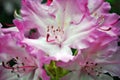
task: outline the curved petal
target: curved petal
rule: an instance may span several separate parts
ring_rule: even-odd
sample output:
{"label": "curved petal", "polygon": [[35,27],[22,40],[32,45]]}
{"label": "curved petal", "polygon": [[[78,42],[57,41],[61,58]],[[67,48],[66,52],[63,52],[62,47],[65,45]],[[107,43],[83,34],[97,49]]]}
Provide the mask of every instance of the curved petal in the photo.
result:
{"label": "curved petal", "polygon": [[22,6],[21,13],[24,27],[27,28],[32,28],[36,27],[39,28],[40,31],[39,31],[41,35],[46,35],[44,33],[46,32],[46,28],[49,24],[50,25],[54,23],[52,16],[49,15],[48,10],[47,8],[49,8],[45,5],[41,4],[40,0],[22,0]]}
{"label": "curved petal", "polygon": [[89,19],[86,15],[83,20],[83,22],[82,20],[79,24],[75,24],[71,25],[67,28],[66,27],[66,31],[65,35],[66,39],[63,43],[64,44],[69,46],[69,45],[74,48],[80,49],[88,47],[88,46],[84,41],[87,37],[91,35],[91,33],[95,30],[96,26],[95,22],[96,24],[96,20],[94,20],[94,19],[89,17]]}
{"label": "curved petal", "polygon": [[97,80],[112,80],[114,79],[110,76],[105,74],[101,74],[98,78],[97,76]]}
{"label": "curved petal", "polygon": [[88,5],[87,5],[90,13],[93,14],[95,13],[95,16],[97,12],[97,14],[102,13],[109,13],[109,12],[111,8],[110,4],[108,2],[104,2],[104,0],[88,0]]}
{"label": "curved petal", "polygon": [[[68,62],[65,62],[61,61],[57,62],[57,66],[59,66],[68,70],[73,71],[71,70],[76,71],[78,70],[79,72],[81,67],[79,64],[81,64],[83,61],[82,62],[83,55],[82,57],[81,52],[80,49],[76,56],[74,56],[74,58]],[[81,60],[81,63],[80,62]]]}
{"label": "curved petal", "polygon": [[[87,8],[85,7],[87,2],[87,0],[82,1],[84,0],[73,0],[75,1],[71,0],[54,0],[53,2],[53,6],[55,3],[56,8],[57,8],[55,13],[54,11],[54,15],[56,18],[57,24],[62,27],[68,27],[69,25],[69,23],[74,22],[72,23],[76,23],[80,22],[85,13],[84,11],[83,13],[82,9],[86,8],[85,9]],[[77,5],[74,5],[75,4]],[[72,6],[73,5],[75,6]]]}
{"label": "curved petal", "polygon": [[14,80],[18,78],[16,74],[16,77],[14,73],[13,75],[10,70],[6,70],[3,68],[4,67],[0,65],[0,80]]}
{"label": "curved petal", "polygon": [[4,34],[11,33],[19,32],[17,31],[19,30],[15,27],[11,27],[9,28],[3,28],[1,29]]}
{"label": "curved petal", "polygon": [[47,43],[45,39],[43,38],[38,38],[40,39],[33,40],[29,39],[25,39],[22,41],[23,43],[28,45],[33,46],[38,49],[43,51],[47,54],[52,57],[55,57],[57,61],[58,60],[61,60],[66,62],[67,61],[73,58],[71,49],[67,46],[63,46],[61,47],[57,45],[51,45],[51,43]]}
{"label": "curved petal", "polygon": [[[101,2],[97,2],[97,0],[92,0],[95,1],[96,4],[100,4],[98,5],[93,4],[91,8],[93,8],[93,11],[91,11],[91,14],[98,13],[98,14],[101,13],[109,13],[109,11],[111,8],[110,4],[107,2],[102,1],[104,0],[98,0]],[[95,7],[96,6],[98,7]]]}
{"label": "curved petal", "polygon": [[118,51],[106,59],[103,64],[103,69],[107,72],[108,72],[113,76],[120,76],[120,68],[119,70],[120,64],[120,60],[119,56],[120,58],[119,49]]}
{"label": "curved petal", "polygon": [[[82,80],[84,79],[80,79],[79,75],[80,73],[80,71],[74,71],[76,72],[71,72],[66,75],[62,78],[59,80]],[[88,79],[87,78],[87,80],[88,80]]]}

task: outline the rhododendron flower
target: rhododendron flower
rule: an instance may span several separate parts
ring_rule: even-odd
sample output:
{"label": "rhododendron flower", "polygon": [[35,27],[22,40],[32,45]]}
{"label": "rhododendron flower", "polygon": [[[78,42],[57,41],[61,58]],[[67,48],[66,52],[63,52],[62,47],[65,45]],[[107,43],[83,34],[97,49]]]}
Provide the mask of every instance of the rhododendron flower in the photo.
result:
{"label": "rhododendron flower", "polygon": [[6,28],[1,28],[2,26],[0,23],[0,80],[48,80],[52,79],[71,80],[113,80],[112,77],[104,73],[109,73],[113,76],[120,76],[120,61],[119,56],[120,58],[119,50],[117,45],[117,41],[120,30],[120,16],[114,13],[109,14],[110,7],[109,3],[105,2],[102,0],[47,0],[47,4],[41,4],[42,0],[21,0],[21,13],[19,16],[15,10],[15,15],[14,15],[16,19],[13,21],[16,27]]}
{"label": "rhododendron flower", "polygon": [[[56,58],[56,60],[68,61],[73,58],[71,48],[83,49],[89,46],[84,41],[86,38],[94,29],[97,21],[90,17],[87,13],[86,5],[86,1],[80,0],[53,0],[53,1],[49,6],[41,4],[39,0],[22,0],[22,8],[21,13],[22,19],[18,19],[14,20],[14,22],[20,31],[25,37],[22,42],[28,45],[30,45],[34,47],[35,48],[45,51],[45,53]],[[73,5],[75,6],[72,6]]]}
{"label": "rhododendron flower", "polygon": [[91,48],[87,49],[84,50],[79,52],[77,56],[71,61],[67,63],[59,62],[58,61],[57,65],[67,69],[70,70],[70,73],[69,73],[60,80],[113,80],[111,76],[104,74],[108,72],[109,73],[113,76],[120,76],[120,71],[119,66],[120,68],[120,64],[119,60],[120,62],[119,55],[120,57],[119,50],[117,47],[117,43],[116,41],[114,42],[110,42],[112,43],[107,45],[101,46],[99,45],[100,43],[92,45],[91,44]]}
{"label": "rhododendron flower", "polygon": [[[48,60],[44,58],[44,56],[41,51],[38,51],[40,55],[39,56],[35,56],[30,54],[32,52],[30,52],[21,45],[16,41],[15,37],[11,37],[13,36],[11,34],[7,34],[5,35],[0,37],[0,64],[1,62],[0,67],[0,80],[39,80],[40,78],[44,80],[48,80],[49,78],[45,72],[42,67],[43,67],[43,64],[48,63],[50,62]],[[37,54],[37,51],[36,52]],[[44,62],[45,61],[47,62]]]}

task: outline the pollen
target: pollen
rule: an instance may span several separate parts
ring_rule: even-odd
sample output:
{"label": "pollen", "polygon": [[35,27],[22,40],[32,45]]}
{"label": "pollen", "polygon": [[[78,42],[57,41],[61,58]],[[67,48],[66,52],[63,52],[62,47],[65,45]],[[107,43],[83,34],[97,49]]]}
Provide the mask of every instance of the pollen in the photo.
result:
{"label": "pollen", "polygon": [[47,29],[46,40],[47,42],[60,43],[63,41],[64,30],[60,27],[48,26]]}
{"label": "pollen", "polygon": [[98,19],[98,24],[101,25],[104,23],[104,19],[105,20],[103,15],[101,15]]}
{"label": "pollen", "polygon": [[[21,61],[22,60],[18,57],[14,57],[16,58],[12,58],[6,62],[4,61],[2,62],[2,66],[6,69],[11,71],[11,73],[17,73],[15,74],[19,77],[23,74],[29,71],[30,70],[32,70],[36,68],[36,66],[27,65],[25,62]],[[25,59],[27,59],[26,56]]]}

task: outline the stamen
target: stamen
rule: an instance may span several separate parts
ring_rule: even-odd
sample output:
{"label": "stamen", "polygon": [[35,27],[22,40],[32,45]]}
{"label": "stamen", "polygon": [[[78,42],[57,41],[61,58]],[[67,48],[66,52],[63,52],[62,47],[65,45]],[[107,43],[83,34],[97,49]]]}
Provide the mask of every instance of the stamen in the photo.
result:
{"label": "stamen", "polygon": [[112,29],[110,26],[109,28],[105,29],[99,28],[104,31],[108,31]]}
{"label": "stamen", "polygon": [[24,66],[24,63],[21,64]]}
{"label": "stamen", "polygon": [[49,40],[50,34],[47,34],[46,39],[47,42],[51,42],[55,40]]}
{"label": "stamen", "polygon": [[11,72],[12,74],[14,72],[14,68]]}
{"label": "stamen", "polygon": [[85,63],[88,64],[88,62]]}
{"label": "stamen", "polygon": [[82,70],[89,75],[96,76],[98,76],[102,74],[101,70],[102,68],[103,67],[99,67],[98,64],[98,63],[89,62],[87,61]]}
{"label": "stamen", "polygon": [[20,69],[29,68],[34,68],[36,66],[20,66],[13,68],[15,69],[20,68],[18,69],[22,68]]}
{"label": "stamen", "polygon": [[23,68],[23,69],[26,68],[34,68],[36,66],[18,66],[16,67],[6,66],[4,62],[2,62],[2,66],[7,69],[12,69],[12,70],[16,69],[20,68],[18,69]]}
{"label": "stamen", "polygon": [[15,70],[13,69],[15,68],[11,67],[6,66],[4,62],[2,62],[2,66],[7,69],[10,69]]}
{"label": "stamen", "polygon": [[103,15],[99,17],[98,20],[99,20],[98,24],[101,25],[104,23],[104,16]]}
{"label": "stamen", "polygon": [[95,63],[95,67],[96,66],[99,64]]}
{"label": "stamen", "polygon": [[18,57],[15,58],[18,59]]}
{"label": "stamen", "polygon": [[[25,63],[20,61],[18,57],[14,57],[16,58],[13,58],[6,62],[2,62],[2,66],[6,69],[11,70],[11,73],[14,73],[12,72],[16,73],[20,73],[24,71],[25,73],[26,69],[30,70],[29,69],[31,70],[32,68],[32,70],[36,68],[36,66],[32,65],[25,65]],[[27,57],[24,58],[27,59]]]}
{"label": "stamen", "polygon": [[24,58],[27,60],[27,57]]}
{"label": "stamen", "polygon": [[21,75],[17,74],[17,77],[20,78],[20,76]]}
{"label": "stamen", "polygon": [[47,34],[46,39],[47,42],[49,42],[49,39],[48,41],[50,34]]}
{"label": "stamen", "polygon": [[53,29],[53,26],[50,27]]}
{"label": "stamen", "polygon": [[46,42],[53,42],[59,44],[61,43],[63,34],[64,34],[64,31],[59,27],[55,27],[53,26],[49,27],[48,25],[47,29],[46,40]]}

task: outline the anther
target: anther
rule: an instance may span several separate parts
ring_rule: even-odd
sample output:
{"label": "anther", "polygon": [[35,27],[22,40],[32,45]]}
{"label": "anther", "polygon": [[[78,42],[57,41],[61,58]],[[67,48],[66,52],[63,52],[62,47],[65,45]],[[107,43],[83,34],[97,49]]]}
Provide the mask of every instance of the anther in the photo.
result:
{"label": "anther", "polygon": [[99,64],[95,63],[95,67],[96,66]]}
{"label": "anther", "polygon": [[85,63],[88,64],[88,62]]}
{"label": "anther", "polygon": [[15,58],[18,59],[18,57]]}
{"label": "anther", "polygon": [[92,62],[91,64],[93,64]]}
{"label": "anther", "polygon": [[24,66],[24,63],[21,64]]}
{"label": "anther", "polygon": [[99,23],[99,25],[103,24],[104,20],[104,16],[100,16],[99,19],[101,20],[97,23]]}
{"label": "anther", "polygon": [[22,70],[25,71],[25,68]]}
{"label": "anther", "polygon": [[96,69],[95,72],[98,72]]}
{"label": "anther", "polygon": [[15,71],[13,70],[10,72],[13,73]]}
{"label": "anther", "polygon": [[46,39],[47,43],[48,42],[50,41],[48,40],[50,36],[50,34],[47,34]]}
{"label": "anther", "polygon": [[87,74],[90,75],[90,73]]}
{"label": "anther", "polygon": [[100,75],[99,74],[95,75],[99,77]]}
{"label": "anther", "polygon": [[91,70],[94,70],[92,67]]}
{"label": "anther", "polygon": [[27,59],[27,57],[24,58]]}
{"label": "anther", "polygon": [[47,29],[47,32],[49,32],[49,29]]}
{"label": "anther", "polygon": [[102,69],[102,67],[99,68]]}
{"label": "anther", "polygon": [[55,30],[58,31],[58,29]]}
{"label": "anther", "polygon": [[19,69],[19,66],[15,67],[18,69]]}
{"label": "anther", "polygon": [[20,76],[21,75],[17,74],[17,77],[20,78]]}
{"label": "anther", "polygon": [[54,37],[57,39],[57,36]]}
{"label": "anther", "polygon": [[55,30],[52,31],[55,33]]}
{"label": "anther", "polygon": [[53,29],[53,26],[50,27]]}

